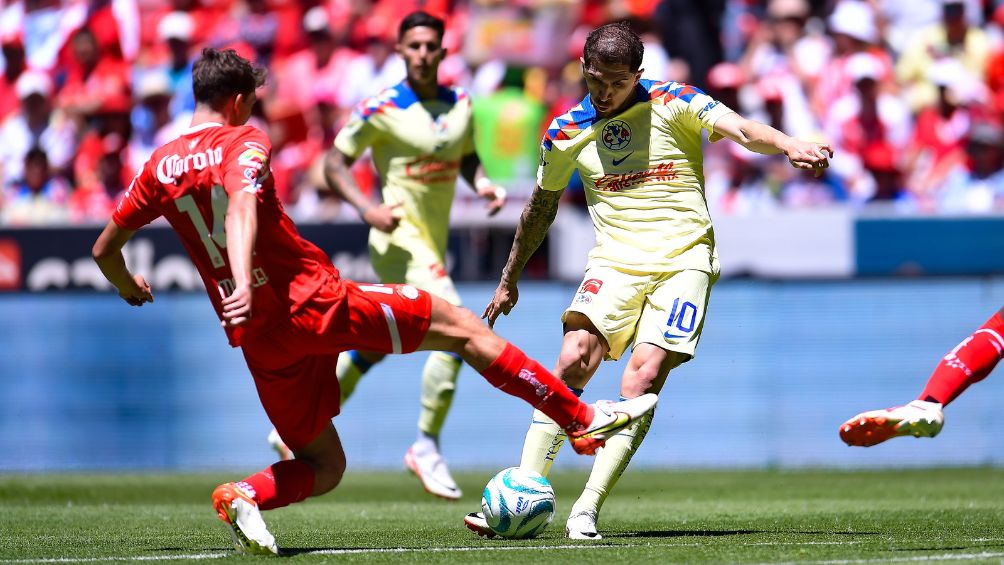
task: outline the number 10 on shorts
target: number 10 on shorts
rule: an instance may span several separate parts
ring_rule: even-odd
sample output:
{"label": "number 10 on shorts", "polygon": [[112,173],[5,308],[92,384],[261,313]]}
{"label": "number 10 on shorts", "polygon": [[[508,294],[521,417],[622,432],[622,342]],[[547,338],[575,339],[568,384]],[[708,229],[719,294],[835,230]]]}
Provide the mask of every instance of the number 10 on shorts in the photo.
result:
{"label": "number 10 on shorts", "polygon": [[668,339],[679,338],[684,338],[695,329],[697,313],[697,308],[693,303],[676,298],[673,303],[672,309],[667,322],[668,330],[664,333],[664,337]]}

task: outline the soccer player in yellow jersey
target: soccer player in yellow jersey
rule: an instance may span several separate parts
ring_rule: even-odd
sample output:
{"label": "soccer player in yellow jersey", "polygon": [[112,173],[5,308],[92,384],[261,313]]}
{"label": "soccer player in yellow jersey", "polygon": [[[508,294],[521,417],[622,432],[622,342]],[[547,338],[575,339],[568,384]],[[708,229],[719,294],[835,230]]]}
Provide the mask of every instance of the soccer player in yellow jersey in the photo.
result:
{"label": "soccer player in yellow jersey", "polygon": [[[493,298],[483,314],[491,324],[517,304],[520,273],[555,218],[559,199],[573,170],[578,169],[586,189],[588,208],[595,227],[596,243],[590,254],[584,278],[563,316],[564,336],[555,371],[573,391],[580,393],[603,359],[619,359],[630,346],[631,354],[621,382],[621,396],[629,398],[660,391],[670,371],[693,357],[703,326],[710,290],[719,273],[714,233],[704,194],[702,156],[702,130],[708,130],[712,142],[725,136],[752,151],[765,154],[785,153],[794,167],[819,171],[828,165],[829,146],[794,139],[766,125],[742,117],[694,87],[679,83],[641,80],[642,43],[626,24],[614,23],[596,29],[588,35],[581,64],[589,95],[571,110],[553,120],[542,141],[537,186],[523,212],[510,255]],[[572,506],[565,533],[572,539],[602,539],[595,526],[602,504],[641,443],[651,423],[651,413],[610,440],[598,454],[583,493]],[[546,475],[565,437],[553,421],[535,411],[519,465]],[[464,524],[481,535],[491,535],[481,514],[467,515]]]}
{"label": "soccer player in yellow jersey", "polygon": [[[497,213],[505,203],[505,192],[485,177],[474,146],[471,100],[463,90],[438,85],[438,68],[447,51],[442,47],[444,21],[421,11],[408,14],[399,25],[397,51],[406,63],[407,77],[401,83],[362,103],[339,133],[325,161],[326,183],[358,211],[371,228],[369,240],[370,254],[374,268],[383,283],[408,283],[460,306],[460,299],[445,265],[449,218],[458,173],[488,202],[488,214]],[[439,450],[438,437],[451,403],[462,359],[451,353],[433,352],[424,366],[417,441],[406,451],[405,462],[431,494],[452,500],[462,496]],[[337,371],[344,401],[351,394],[362,374],[384,357],[377,353],[352,351],[340,355]],[[382,182],[382,203],[373,202],[361,192],[348,168],[369,147]]]}

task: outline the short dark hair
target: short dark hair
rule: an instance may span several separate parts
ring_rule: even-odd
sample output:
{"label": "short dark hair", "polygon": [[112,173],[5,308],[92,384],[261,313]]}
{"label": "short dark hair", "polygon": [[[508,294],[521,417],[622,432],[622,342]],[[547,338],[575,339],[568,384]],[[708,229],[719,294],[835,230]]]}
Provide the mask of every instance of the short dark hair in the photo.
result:
{"label": "short dark hair", "polygon": [[644,48],[640,38],[631,28],[627,22],[614,22],[597,28],[589,33],[585,42],[583,58],[586,66],[591,66],[595,61],[606,64],[627,65],[632,72],[636,71],[640,68],[644,52]]}
{"label": "short dark hair", "polygon": [[398,36],[398,41],[400,42],[408,30],[417,27],[428,27],[434,29],[438,34],[441,41],[445,30],[445,21],[424,11],[415,11],[405,16],[399,25]]}
{"label": "short dark hair", "polygon": [[228,97],[238,94],[249,94],[264,84],[267,73],[265,69],[253,66],[250,61],[238,55],[234,49],[221,50],[210,48],[204,48],[200,57],[193,65],[192,76],[194,97],[197,102],[216,108]]}

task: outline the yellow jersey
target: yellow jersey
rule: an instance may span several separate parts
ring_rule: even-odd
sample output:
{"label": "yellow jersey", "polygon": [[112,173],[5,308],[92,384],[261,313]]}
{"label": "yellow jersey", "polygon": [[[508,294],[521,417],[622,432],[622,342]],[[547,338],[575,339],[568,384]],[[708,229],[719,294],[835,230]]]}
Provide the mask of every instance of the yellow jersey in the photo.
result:
{"label": "yellow jersey", "polygon": [[401,204],[402,217],[399,226],[390,234],[371,229],[370,245],[378,255],[392,245],[408,249],[415,244],[424,245],[438,254],[441,262],[445,260],[450,211],[462,157],[475,151],[471,101],[463,89],[440,86],[435,100],[420,100],[407,83],[403,82],[360,104],[344,127],[337,134],[334,144],[341,152],[356,159],[369,147],[376,167],[383,181],[383,199],[386,204]]}
{"label": "yellow jersey", "polygon": [[702,129],[708,129],[712,142],[721,138],[714,130],[715,121],[732,110],[695,87],[675,82],[660,82],[643,79],[635,89],[635,103],[622,113],[606,119],[598,116],[588,95],[568,112],[554,119],[543,137],[537,181],[542,190],[564,190],[573,171],[578,169],[585,188],[588,207],[596,232],[596,245],[590,253],[590,264],[600,262],[631,271],[666,272],[694,269],[717,275],[719,269],[713,229],[704,194]]}

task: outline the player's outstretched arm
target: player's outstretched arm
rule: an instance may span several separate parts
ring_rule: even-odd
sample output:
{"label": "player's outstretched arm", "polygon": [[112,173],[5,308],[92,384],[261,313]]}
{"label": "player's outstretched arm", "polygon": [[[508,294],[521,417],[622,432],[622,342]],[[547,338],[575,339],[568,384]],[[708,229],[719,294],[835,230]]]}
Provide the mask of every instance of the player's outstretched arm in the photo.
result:
{"label": "player's outstretched arm", "polygon": [[251,316],[252,293],[251,276],[253,251],[257,235],[257,195],[240,189],[230,196],[225,222],[225,228],[227,243],[227,253],[234,282],[234,291],[228,296],[224,296],[222,302],[222,326],[238,326],[248,321]]}
{"label": "player's outstretched arm", "polygon": [[549,191],[537,186],[534,190],[522,213],[508,260],[503,270],[500,282],[493,298],[484,311],[482,318],[487,318],[489,326],[493,327],[494,323],[500,314],[508,315],[518,300],[517,283],[527,262],[540,245],[555,218],[562,191]]}
{"label": "player's outstretched arm", "polygon": [[400,204],[390,206],[373,202],[366,196],[362,192],[349,169],[355,160],[346,155],[336,147],[331,147],[325,158],[324,167],[324,175],[327,186],[336,194],[356,209],[362,219],[371,226],[381,231],[389,233],[395,229],[400,221],[400,217],[397,211]]}
{"label": "player's outstretched arm", "polygon": [[478,196],[487,201],[487,212],[490,217],[497,214],[505,204],[507,196],[505,189],[491,181],[486,175],[479,157],[475,151],[461,158],[461,173],[468,184],[476,192]]}
{"label": "player's outstretched arm", "polygon": [[135,232],[131,230],[122,229],[113,221],[109,221],[92,248],[92,256],[105,277],[118,291],[120,296],[129,304],[135,306],[140,306],[144,303],[154,301],[150,286],[141,275],[134,275],[129,271],[122,253],[122,249]]}
{"label": "player's outstretched arm", "polygon": [[745,118],[735,113],[729,113],[718,119],[714,125],[715,133],[720,134],[742,145],[751,151],[767,155],[782,153],[787,156],[791,165],[797,168],[817,171],[815,176],[820,176],[823,169],[827,168],[833,153],[829,144],[805,141],[788,136],[768,125]]}

